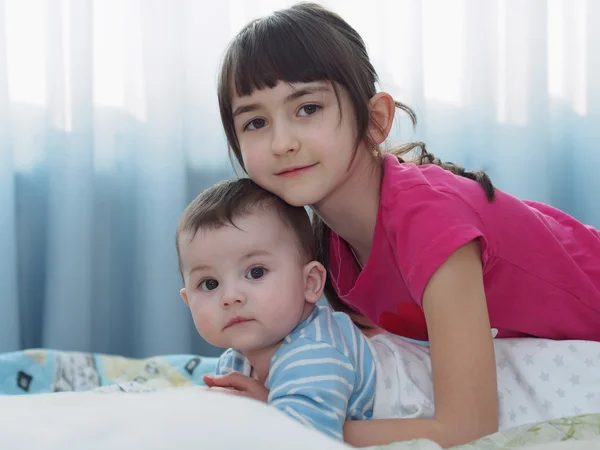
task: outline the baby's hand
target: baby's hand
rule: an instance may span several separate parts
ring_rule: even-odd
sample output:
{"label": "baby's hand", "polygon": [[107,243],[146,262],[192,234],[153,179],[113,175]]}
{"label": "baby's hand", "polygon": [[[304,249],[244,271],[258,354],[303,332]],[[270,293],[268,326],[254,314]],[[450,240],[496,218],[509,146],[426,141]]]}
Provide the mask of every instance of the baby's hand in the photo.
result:
{"label": "baby's hand", "polygon": [[220,376],[216,376],[204,375],[204,381],[209,388],[215,388],[230,394],[251,398],[263,402],[267,404],[269,392],[266,387],[256,380],[237,372],[233,372],[226,375]]}

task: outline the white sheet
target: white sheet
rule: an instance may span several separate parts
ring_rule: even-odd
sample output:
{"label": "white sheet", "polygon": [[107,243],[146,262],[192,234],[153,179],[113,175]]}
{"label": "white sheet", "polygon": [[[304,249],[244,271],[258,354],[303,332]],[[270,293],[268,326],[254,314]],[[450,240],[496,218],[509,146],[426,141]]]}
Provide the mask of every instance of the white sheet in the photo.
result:
{"label": "white sheet", "polygon": [[[600,343],[585,341],[554,341],[541,339],[528,338],[524,339],[502,339],[494,340],[497,365],[498,389],[500,408],[500,430],[525,424],[536,423],[552,419],[590,413],[600,413]],[[371,343],[376,354],[378,379],[374,414],[376,418],[395,418],[432,417],[434,413],[433,389],[431,375],[431,365],[428,348],[404,340],[394,335],[382,334],[372,338]]]}

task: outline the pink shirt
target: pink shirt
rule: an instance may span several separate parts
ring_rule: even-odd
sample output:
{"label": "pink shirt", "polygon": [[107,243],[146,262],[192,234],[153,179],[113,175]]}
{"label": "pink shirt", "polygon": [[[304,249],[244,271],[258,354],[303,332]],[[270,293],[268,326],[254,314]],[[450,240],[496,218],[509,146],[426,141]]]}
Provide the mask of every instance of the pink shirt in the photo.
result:
{"label": "pink shirt", "polygon": [[437,166],[401,163],[391,154],[384,155],[380,203],[371,252],[365,267],[360,270],[347,243],[332,231],[330,242],[330,274],[334,287],[342,300],[371,319],[374,323],[393,333],[417,340],[428,340],[426,324],[422,308],[422,297],[427,282],[439,266],[458,248],[475,239],[481,242],[484,283],[493,336],[502,337],[532,336],[556,339],[580,339],[600,341],[600,233],[558,210],[536,202],[522,201],[497,189],[495,201],[489,203],[481,186],[472,180],[457,176]]}

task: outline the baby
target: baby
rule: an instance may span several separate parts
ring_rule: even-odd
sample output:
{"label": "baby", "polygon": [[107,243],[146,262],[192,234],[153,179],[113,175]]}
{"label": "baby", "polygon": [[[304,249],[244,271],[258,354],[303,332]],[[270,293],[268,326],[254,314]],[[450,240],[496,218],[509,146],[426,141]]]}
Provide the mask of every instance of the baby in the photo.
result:
{"label": "baby", "polygon": [[180,294],[189,307],[198,332],[208,342],[216,346],[229,348],[219,359],[217,375],[237,371],[254,378],[268,389],[268,403],[303,423],[322,431],[334,438],[341,439],[343,423],[349,419],[370,419],[373,414],[375,390],[375,361],[367,339],[346,315],[316,305],[322,294],[326,277],[326,270],[316,259],[316,251],[310,221],[306,209],[291,206],[247,179],[219,183],[201,194],[183,212],[176,238],[180,268],[185,285]]}
{"label": "baby", "polygon": [[[263,392],[253,397],[263,400],[304,424],[341,440],[344,421],[386,418],[433,417],[435,413],[429,349],[386,332],[367,339],[347,315],[316,305],[322,294],[326,277],[325,268],[317,261],[310,221],[305,209],[291,206],[246,178],[220,183],[201,193],[187,208],[181,218],[176,238],[180,269],[185,285],[180,294],[189,307],[198,332],[208,342],[215,346],[228,348],[218,361],[217,376],[238,372],[253,379]],[[500,429],[581,413],[600,412],[600,372],[592,368],[600,365],[600,343],[576,341],[550,341],[524,338],[495,340],[500,406]]]}

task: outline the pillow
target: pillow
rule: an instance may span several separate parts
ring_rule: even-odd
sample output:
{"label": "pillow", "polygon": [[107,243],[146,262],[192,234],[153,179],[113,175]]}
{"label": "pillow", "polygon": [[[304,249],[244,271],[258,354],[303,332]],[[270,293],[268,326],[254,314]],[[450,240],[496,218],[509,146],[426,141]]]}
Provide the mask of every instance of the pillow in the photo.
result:
{"label": "pillow", "polygon": [[347,450],[351,448],[297,422],[274,408],[252,400],[211,391],[197,387],[186,387],[143,393],[117,393],[73,392],[18,396],[0,396],[0,435],[1,447],[13,450],[21,449],[54,450],[76,449],[81,450],[103,449],[154,450],[174,449],[181,450],[235,450],[270,449],[287,450]]}

